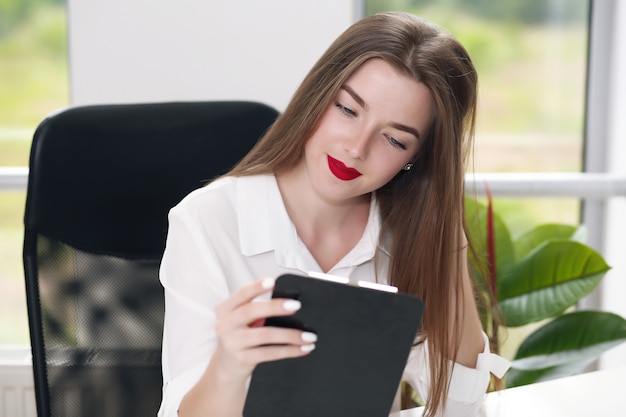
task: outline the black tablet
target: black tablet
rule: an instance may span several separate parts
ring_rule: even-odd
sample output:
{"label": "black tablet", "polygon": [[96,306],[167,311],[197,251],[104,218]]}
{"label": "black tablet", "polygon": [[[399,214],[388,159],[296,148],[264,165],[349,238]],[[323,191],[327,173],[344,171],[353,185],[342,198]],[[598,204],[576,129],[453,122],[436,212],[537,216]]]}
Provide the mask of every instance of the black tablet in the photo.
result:
{"label": "black tablet", "polygon": [[298,328],[316,333],[318,337],[315,350],[303,357],[259,364],[253,372],[244,408],[244,417],[388,417],[410,349],[415,339],[423,313],[423,302],[415,297],[382,290],[370,284],[344,283],[298,275],[281,275],[276,281],[273,297],[298,299],[303,303],[301,308],[294,316],[269,318],[264,325]]}

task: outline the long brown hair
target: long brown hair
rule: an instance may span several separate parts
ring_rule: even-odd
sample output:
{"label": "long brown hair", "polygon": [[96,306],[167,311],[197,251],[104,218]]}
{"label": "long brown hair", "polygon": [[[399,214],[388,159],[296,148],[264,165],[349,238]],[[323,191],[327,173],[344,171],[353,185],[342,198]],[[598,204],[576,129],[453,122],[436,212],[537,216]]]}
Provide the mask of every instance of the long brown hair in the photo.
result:
{"label": "long brown hair", "polygon": [[403,292],[420,297],[426,303],[422,329],[428,339],[431,383],[427,398],[427,415],[431,415],[445,404],[451,373],[448,359],[453,359],[460,339],[461,309],[452,307],[461,305],[463,299],[461,282],[463,233],[464,167],[473,137],[477,90],[477,75],[468,53],[459,42],[444,29],[410,14],[391,12],[365,17],[348,28],[329,48],[316,63],[295,93],[290,103],[259,143],[229,174],[237,176],[279,172],[294,167],[303,157],[305,144],[320,118],[347,79],[366,61],[373,58],[381,58],[412,79],[424,83],[430,90],[433,102],[434,118],[427,137],[421,146],[412,170],[400,173],[377,192],[382,224],[380,239],[391,236],[389,281]]}

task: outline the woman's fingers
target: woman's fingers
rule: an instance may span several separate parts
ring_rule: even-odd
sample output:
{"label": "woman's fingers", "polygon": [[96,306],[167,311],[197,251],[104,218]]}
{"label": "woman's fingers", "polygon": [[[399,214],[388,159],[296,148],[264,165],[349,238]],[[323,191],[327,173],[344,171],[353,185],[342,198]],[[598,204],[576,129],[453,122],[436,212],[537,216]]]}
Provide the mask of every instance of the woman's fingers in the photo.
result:
{"label": "woman's fingers", "polygon": [[216,313],[218,316],[226,314],[235,309],[250,302],[259,296],[271,291],[274,287],[275,280],[272,278],[264,278],[243,286],[232,294],[225,300],[218,304],[215,309]]}
{"label": "woman's fingers", "polygon": [[290,329],[268,326],[249,329],[243,334],[240,340],[242,348],[251,348],[259,346],[292,345],[298,347],[314,344],[317,340],[317,336],[315,333],[294,329]]}
{"label": "woman's fingers", "polygon": [[234,339],[234,346],[230,346],[232,352],[237,352],[237,360],[242,364],[250,366],[254,366],[259,363],[276,360],[303,356],[314,350],[317,339],[317,335],[313,333],[294,329],[290,329],[275,327],[260,327],[258,328],[250,328],[240,333],[238,337]]}
{"label": "woman's fingers", "polygon": [[235,374],[248,375],[258,363],[284,359],[305,356],[315,349],[315,344],[317,340],[317,335],[313,333],[296,329],[268,326],[253,327],[245,326],[223,326],[223,322],[218,322],[216,326],[219,342],[217,352],[220,359],[220,365],[224,366]]}
{"label": "woman's fingers", "polygon": [[274,279],[265,279],[256,281],[241,288],[215,308],[217,319],[215,327],[219,342],[215,357],[219,358],[218,362],[223,369],[229,369],[237,374],[249,374],[258,363],[282,359],[304,356],[314,350],[317,336],[313,333],[295,329],[267,326],[262,325],[267,318],[272,317],[294,315],[301,307],[300,301],[291,299],[274,299],[258,300],[259,296],[267,293],[274,288]]}
{"label": "woman's fingers", "polygon": [[289,299],[272,299],[254,302],[243,305],[217,320],[215,327],[219,338],[232,349],[275,344],[302,344],[302,337],[311,342],[313,337],[307,332],[304,337],[301,330],[283,328],[268,326],[262,326],[264,320],[270,317],[293,315],[300,309],[301,305],[300,301]]}
{"label": "woman's fingers", "polygon": [[[255,367],[260,363],[284,359],[301,357],[310,354],[315,348],[315,343],[303,341],[300,335],[299,340],[296,344],[263,344],[259,346],[255,345],[248,347],[238,347],[232,348],[222,345],[218,345],[213,357],[215,364],[218,368],[224,369],[224,374],[230,377],[249,377]],[[257,329],[248,329],[250,331]]]}
{"label": "woman's fingers", "polygon": [[270,317],[287,316],[295,314],[301,307],[300,301],[291,299],[271,299],[252,302],[243,305],[231,313],[231,324],[236,326],[245,325],[249,325],[260,320]]}
{"label": "woman's fingers", "polygon": [[243,353],[244,360],[251,365],[255,366],[259,363],[291,358],[301,357],[306,355],[315,349],[315,344],[307,344],[299,346],[289,345],[270,345],[247,350]]}
{"label": "woman's fingers", "polygon": [[218,305],[215,310],[218,321],[218,325],[224,330],[229,327],[247,326],[256,327],[263,323],[266,318],[271,317],[292,315],[302,307],[300,301],[291,299],[282,299],[254,300],[258,297],[273,289],[274,281],[272,278],[265,278],[243,286],[223,302]]}

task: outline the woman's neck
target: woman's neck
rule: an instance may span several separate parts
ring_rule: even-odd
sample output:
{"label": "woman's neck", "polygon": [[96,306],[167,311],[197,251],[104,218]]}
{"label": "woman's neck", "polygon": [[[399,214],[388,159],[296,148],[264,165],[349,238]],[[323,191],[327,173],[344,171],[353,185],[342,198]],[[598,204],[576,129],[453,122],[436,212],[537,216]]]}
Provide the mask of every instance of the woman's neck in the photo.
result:
{"label": "woman's neck", "polygon": [[347,255],[358,242],[362,236],[369,217],[370,201],[370,195],[353,198],[346,200],[329,202],[320,197],[313,189],[304,171],[297,168],[290,171],[275,175],[278,186],[288,214],[297,231],[299,237],[309,250],[324,272],[328,272],[337,262]]}

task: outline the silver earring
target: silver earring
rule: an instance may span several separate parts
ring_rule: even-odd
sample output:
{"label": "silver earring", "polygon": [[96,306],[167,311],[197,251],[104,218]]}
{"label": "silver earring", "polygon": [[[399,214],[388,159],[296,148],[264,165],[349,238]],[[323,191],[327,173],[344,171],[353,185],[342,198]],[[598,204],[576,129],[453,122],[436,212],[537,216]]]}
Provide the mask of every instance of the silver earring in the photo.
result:
{"label": "silver earring", "polygon": [[403,170],[408,171],[412,168],[413,164],[411,163],[407,163],[403,168]]}

